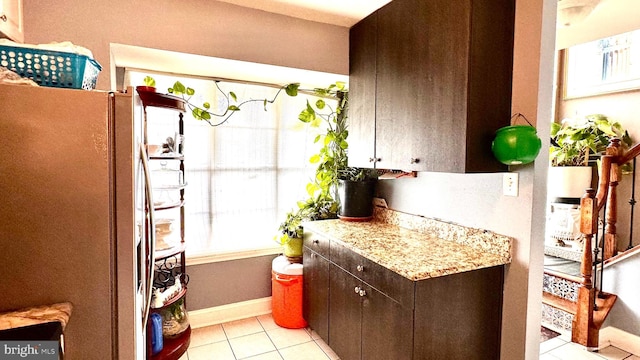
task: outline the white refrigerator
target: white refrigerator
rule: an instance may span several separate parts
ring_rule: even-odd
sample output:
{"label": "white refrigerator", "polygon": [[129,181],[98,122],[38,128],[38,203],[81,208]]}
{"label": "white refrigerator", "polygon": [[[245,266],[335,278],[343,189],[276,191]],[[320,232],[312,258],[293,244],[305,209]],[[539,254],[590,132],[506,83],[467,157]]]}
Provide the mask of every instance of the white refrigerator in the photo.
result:
{"label": "white refrigerator", "polygon": [[142,145],[143,127],[133,92],[119,93],[10,85],[0,85],[0,297],[0,312],[21,308],[67,301],[73,303],[73,311],[64,333],[66,353],[66,359],[144,359],[146,346],[145,327],[153,268],[148,254],[154,254],[153,221],[148,210],[151,193],[145,166],[146,156]]}

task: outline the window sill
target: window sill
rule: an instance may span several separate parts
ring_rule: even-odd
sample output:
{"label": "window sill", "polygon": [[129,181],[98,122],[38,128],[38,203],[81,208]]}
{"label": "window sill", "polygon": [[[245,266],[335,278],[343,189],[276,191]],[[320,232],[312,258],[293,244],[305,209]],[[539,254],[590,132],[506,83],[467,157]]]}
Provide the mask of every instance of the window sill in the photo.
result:
{"label": "window sill", "polygon": [[282,246],[276,246],[274,247],[263,248],[257,249],[245,250],[210,253],[205,253],[187,256],[186,262],[186,266],[206,264],[227,261],[251,258],[269,255],[276,255],[282,253]]}

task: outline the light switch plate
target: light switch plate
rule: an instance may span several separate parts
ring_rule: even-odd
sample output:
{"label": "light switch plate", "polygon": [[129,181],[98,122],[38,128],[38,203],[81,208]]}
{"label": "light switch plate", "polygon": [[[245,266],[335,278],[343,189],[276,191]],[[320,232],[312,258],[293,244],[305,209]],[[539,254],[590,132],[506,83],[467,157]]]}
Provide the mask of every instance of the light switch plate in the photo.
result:
{"label": "light switch plate", "polygon": [[503,176],[503,193],[505,196],[509,196],[518,197],[518,173],[504,173]]}

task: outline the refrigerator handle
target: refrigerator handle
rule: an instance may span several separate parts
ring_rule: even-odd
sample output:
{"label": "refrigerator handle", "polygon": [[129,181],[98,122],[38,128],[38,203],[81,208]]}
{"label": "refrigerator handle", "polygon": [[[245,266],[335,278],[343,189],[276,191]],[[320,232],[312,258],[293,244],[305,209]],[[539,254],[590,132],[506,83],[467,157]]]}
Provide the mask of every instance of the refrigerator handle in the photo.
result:
{"label": "refrigerator handle", "polygon": [[146,301],[143,314],[143,324],[147,323],[150,310],[151,298],[153,288],[155,247],[155,216],[153,206],[153,201],[150,174],[146,150],[145,152],[144,144],[139,143],[140,153],[145,180],[144,182],[145,186],[145,198],[147,202],[150,227],[150,229],[147,233],[147,240],[149,245],[148,247],[150,252],[147,256],[149,260],[149,266],[148,270],[149,276],[147,280],[147,285],[145,301]]}

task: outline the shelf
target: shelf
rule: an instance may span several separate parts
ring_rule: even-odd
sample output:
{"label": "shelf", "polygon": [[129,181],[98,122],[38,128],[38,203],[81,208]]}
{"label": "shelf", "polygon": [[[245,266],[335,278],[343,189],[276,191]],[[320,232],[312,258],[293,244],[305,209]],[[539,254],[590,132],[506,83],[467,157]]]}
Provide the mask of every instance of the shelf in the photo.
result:
{"label": "shelf", "polygon": [[163,350],[157,354],[150,357],[152,359],[172,360],[176,360],[180,358],[187,350],[190,344],[191,330],[190,325],[179,337],[171,339],[165,338],[163,340]]}
{"label": "shelf", "polygon": [[171,95],[154,92],[145,91],[136,89],[143,103],[143,106],[148,107],[157,107],[170,109],[177,110],[183,112],[185,111],[185,101],[178,97]]}
{"label": "shelf", "polygon": [[181,291],[168,302],[167,303],[160,307],[155,308],[151,307],[151,311],[152,313],[157,312],[155,313],[160,312],[161,309],[168,307],[175,303],[177,301],[184,297],[185,293],[186,295],[187,290],[186,286],[183,285],[183,287]]}
{"label": "shelf", "polygon": [[159,190],[157,191],[164,190],[180,190],[184,189],[187,185],[186,183],[182,184],[171,185],[161,186],[155,186],[154,185],[153,190]]}
{"label": "shelf", "polygon": [[167,153],[168,154],[154,155],[149,156],[149,159],[154,160],[184,160],[184,155],[181,154]]}
{"label": "shelf", "polygon": [[182,242],[177,245],[173,247],[164,250],[156,251],[154,255],[154,261],[157,261],[165,259],[179,254],[185,251],[186,247],[186,243]]}
{"label": "shelf", "polygon": [[183,207],[185,203],[185,201],[176,201],[178,202],[174,202],[165,204],[156,204],[154,205],[154,209],[155,211],[162,210],[173,209]]}

